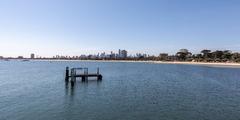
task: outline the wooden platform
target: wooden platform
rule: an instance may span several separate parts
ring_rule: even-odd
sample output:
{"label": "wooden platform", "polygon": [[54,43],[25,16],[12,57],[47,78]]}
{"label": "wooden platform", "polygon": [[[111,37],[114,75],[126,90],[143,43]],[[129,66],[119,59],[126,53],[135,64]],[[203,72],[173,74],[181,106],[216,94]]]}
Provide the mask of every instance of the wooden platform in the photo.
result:
{"label": "wooden platform", "polygon": [[71,82],[75,82],[78,77],[82,79],[82,81],[86,81],[89,79],[87,78],[94,77],[95,77],[97,81],[98,80],[102,80],[102,76],[99,72],[99,68],[97,68],[97,72],[95,73],[88,73],[88,68],[71,68],[70,75],[69,74],[69,67],[66,67],[66,72],[65,81],[67,82],[69,81],[69,77]]}
{"label": "wooden platform", "polygon": [[[74,75],[74,77],[97,77],[102,76],[100,74],[96,74],[92,73],[93,74],[84,74]],[[71,77],[70,75],[69,77]]]}

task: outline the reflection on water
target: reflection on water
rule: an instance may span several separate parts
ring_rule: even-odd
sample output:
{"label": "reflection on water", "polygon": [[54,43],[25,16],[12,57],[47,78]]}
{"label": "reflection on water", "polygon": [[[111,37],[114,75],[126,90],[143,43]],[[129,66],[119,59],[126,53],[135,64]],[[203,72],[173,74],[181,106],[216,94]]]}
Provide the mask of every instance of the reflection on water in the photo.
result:
{"label": "reflection on water", "polygon": [[[65,80],[65,95],[69,95],[70,92],[70,96],[74,96],[75,84],[75,82],[66,82]],[[69,84],[70,83],[72,84]]]}
{"label": "reflection on water", "polygon": [[75,88],[78,87],[86,87],[90,84],[96,84],[98,86],[101,84],[102,80],[89,80],[85,81],[65,81],[65,95],[69,95],[70,92],[70,96],[74,96]]}

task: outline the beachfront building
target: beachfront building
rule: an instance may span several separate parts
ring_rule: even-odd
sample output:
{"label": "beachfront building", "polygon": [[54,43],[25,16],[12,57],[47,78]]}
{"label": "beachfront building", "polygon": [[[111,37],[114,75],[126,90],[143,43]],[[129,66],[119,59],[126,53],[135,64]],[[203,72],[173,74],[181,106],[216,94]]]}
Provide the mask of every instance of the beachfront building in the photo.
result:
{"label": "beachfront building", "polygon": [[168,60],[168,53],[160,53],[159,58],[159,59],[164,61]]}
{"label": "beachfront building", "polygon": [[186,49],[180,49],[179,52],[176,53],[177,59],[178,60],[183,61],[187,60],[187,58],[191,57],[192,53],[190,52]]}

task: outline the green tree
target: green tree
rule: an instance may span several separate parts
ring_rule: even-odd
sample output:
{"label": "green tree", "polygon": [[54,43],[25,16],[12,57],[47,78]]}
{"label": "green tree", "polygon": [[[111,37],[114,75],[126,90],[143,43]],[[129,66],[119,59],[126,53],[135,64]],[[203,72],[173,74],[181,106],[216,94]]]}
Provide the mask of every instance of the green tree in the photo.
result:
{"label": "green tree", "polygon": [[223,54],[223,51],[222,51],[216,50],[218,51],[212,52],[212,56],[214,60],[214,61],[219,62],[221,62]]}
{"label": "green tree", "polygon": [[231,60],[234,62],[240,62],[240,53],[233,53],[231,57]]}
{"label": "green tree", "polygon": [[205,58],[208,58],[210,53],[211,53],[211,50],[205,50],[207,49],[201,51],[201,52]]}
{"label": "green tree", "polygon": [[232,52],[230,50],[227,50],[223,51],[223,53],[222,58],[226,60],[224,61],[228,61],[231,60],[232,56]]}
{"label": "green tree", "polygon": [[177,55],[178,60],[183,61],[187,60],[186,59],[191,57],[192,53],[191,53],[186,49],[180,49],[178,53],[177,51],[176,57]]}

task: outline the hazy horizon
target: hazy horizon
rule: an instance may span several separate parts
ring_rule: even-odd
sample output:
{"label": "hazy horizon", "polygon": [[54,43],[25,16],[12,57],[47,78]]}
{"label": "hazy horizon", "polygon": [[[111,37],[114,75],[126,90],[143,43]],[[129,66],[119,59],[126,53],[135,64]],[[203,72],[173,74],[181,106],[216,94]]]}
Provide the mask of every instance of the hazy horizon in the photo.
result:
{"label": "hazy horizon", "polygon": [[203,49],[220,50],[225,50],[240,51],[240,22],[240,16],[238,15],[240,11],[240,1],[236,0],[203,0],[199,1],[185,0],[123,0],[119,1],[115,0],[73,0],[69,1],[65,0],[25,0],[21,1],[15,0],[0,0],[0,13],[1,17],[0,22],[0,56],[20,56],[29,57],[30,53],[34,53],[41,56],[51,57],[55,55],[67,55],[72,56],[84,54],[92,54],[100,52],[108,52],[112,51],[117,52],[118,49],[126,49],[131,55],[138,52],[157,55],[161,52],[172,54],[182,48],[188,49],[195,54]]}

